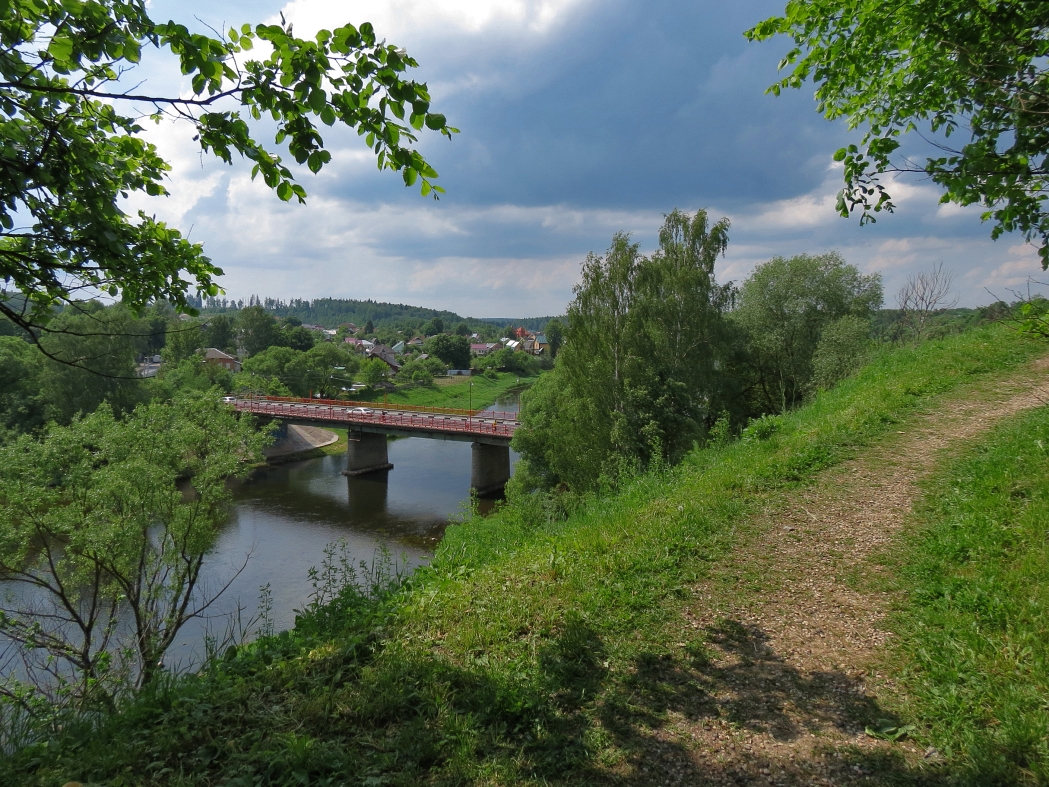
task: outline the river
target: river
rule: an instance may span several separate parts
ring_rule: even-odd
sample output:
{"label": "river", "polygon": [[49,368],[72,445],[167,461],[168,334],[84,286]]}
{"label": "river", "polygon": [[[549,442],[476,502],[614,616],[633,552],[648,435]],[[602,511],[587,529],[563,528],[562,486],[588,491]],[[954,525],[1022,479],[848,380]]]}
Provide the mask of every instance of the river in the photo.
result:
{"label": "river", "polygon": [[[234,499],[229,522],[221,532],[201,574],[205,593],[231,583],[214,607],[211,620],[191,620],[167,655],[168,666],[183,668],[199,660],[207,632],[221,636],[231,613],[240,606],[242,621],[256,615],[262,586],[270,585],[273,630],[280,631],[294,625],[295,610],[307,602],[311,589],[308,574],[311,567],[320,566],[326,545],[342,539],[353,562],[370,563],[383,545],[404,571],[428,562],[450,518],[460,514],[469,503],[471,472],[471,443],[419,438],[391,439],[387,450],[394,469],[361,477],[344,477],[345,455],[335,455],[261,468],[233,488]],[[512,393],[488,410],[517,411],[519,398]],[[482,510],[491,507],[491,501],[482,501]],[[511,450],[511,466],[519,457]]]}

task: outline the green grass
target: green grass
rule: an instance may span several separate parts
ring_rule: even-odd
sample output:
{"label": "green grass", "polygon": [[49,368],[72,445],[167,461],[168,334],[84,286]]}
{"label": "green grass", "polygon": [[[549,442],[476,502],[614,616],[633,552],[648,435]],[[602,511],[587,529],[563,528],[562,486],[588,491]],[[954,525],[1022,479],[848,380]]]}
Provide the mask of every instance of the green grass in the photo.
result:
{"label": "green grass", "polygon": [[385,400],[390,404],[406,404],[415,406],[438,407],[461,409],[483,409],[495,403],[502,396],[513,390],[528,387],[535,379],[504,372],[498,374],[498,379],[491,380],[481,376],[456,376],[440,379],[432,386],[415,386],[402,388],[384,395],[382,391],[363,392],[354,396],[354,400],[381,403]]}
{"label": "green grass", "polygon": [[906,602],[897,615],[896,669],[903,665],[907,698],[906,713],[923,728],[923,735],[959,768],[958,781],[975,785],[1032,783],[1049,784],[1049,409],[1043,407],[1006,422],[942,471],[928,485],[915,516],[915,526],[897,558]]}
{"label": "green grass", "polygon": [[[391,594],[371,602],[345,590],[334,605],[305,617],[295,631],[262,640],[205,672],[161,685],[89,734],[72,724],[45,745],[27,746],[0,764],[0,784],[52,785],[71,779],[110,785],[481,784],[593,784],[625,779],[635,784],[653,783],[639,768],[641,758],[674,715],[697,719],[714,712],[705,692],[718,690],[718,675],[706,658],[707,641],[744,642],[736,628],[693,629],[683,612],[702,603],[693,590],[762,506],[869,444],[942,397],[988,377],[1005,375],[1044,351],[1043,345],[996,327],[883,354],[857,375],[795,413],[766,422],[763,438],[695,452],[680,467],[639,477],[617,494],[585,501],[566,518],[548,498],[517,500],[494,515],[449,528],[432,564]],[[711,775],[683,772],[685,783]],[[727,720],[743,727],[750,722],[743,716]]]}

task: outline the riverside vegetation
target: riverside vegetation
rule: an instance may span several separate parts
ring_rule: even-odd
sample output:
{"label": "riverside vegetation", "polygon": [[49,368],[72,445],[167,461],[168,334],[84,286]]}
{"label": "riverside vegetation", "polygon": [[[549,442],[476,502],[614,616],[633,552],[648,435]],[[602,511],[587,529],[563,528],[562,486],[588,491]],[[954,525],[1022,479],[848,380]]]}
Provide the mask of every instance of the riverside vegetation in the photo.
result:
{"label": "riverside vegetation", "polygon": [[[623,479],[617,492],[587,494],[566,514],[552,494],[520,495],[491,517],[450,527],[431,565],[400,581],[378,567],[362,585],[333,550],[315,579],[316,593],[293,629],[226,652],[196,675],[164,676],[127,701],[116,715],[64,719],[44,740],[6,741],[10,755],[0,763],[3,783],[210,784],[628,783],[646,783],[640,756],[682,701],[681,692],[703,693],[710,656],[707,633],[683,626],[681,617],[710,566],[733,547],[739,527],[777,493],[809,483],[818,473],[900,428],[938,398],[984,379],[1008,375],[1044,352],[1044,345],[1002,327],[987,327],[913,347],[883,349],[858,373],[799,409],[757,423],[736,440],[725,439],[691,451],[677,467],[660,467]],[[1044,412],[995,433],[990,450],[945,473],[932,489],[911,549],[899,558],[914,581],[901,614],[901,662],[917,689],[906,708],[918,740],[933,740],[947,758],[946,771],[979,784],[989,774],[1045,773],[1035,706],[1047,672],[1034,638],[1038,619],[1042,543],[1036,522],[1044,522]],[[950,524],[960,510],[986,509],[986,535],[969,535]],[[975,673],[990,658],[997,667],[983,683],[952,694],[951,675]],[[990,703],[1000,702],[1017,733],[986,732]],[[977,608],[995,616],[977,632],[965,614]],[[1010,632],[1011,649],[995,648],[997,632]],[[993,481],[976,480],[981,469],[993,467]],[[944,655],[928,656],[931,636]]]}

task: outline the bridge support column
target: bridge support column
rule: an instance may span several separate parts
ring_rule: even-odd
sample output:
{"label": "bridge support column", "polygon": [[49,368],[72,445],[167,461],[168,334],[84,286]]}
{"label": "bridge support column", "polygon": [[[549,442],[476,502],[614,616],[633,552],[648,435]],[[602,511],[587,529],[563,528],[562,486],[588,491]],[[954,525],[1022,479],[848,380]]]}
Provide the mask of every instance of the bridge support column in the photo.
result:
{"label": "bridge support column", "polygon": [[348,431],[347,464],[343,474],[349,476],[354,476],[377,471],[390,469],[394,466],[388,460],[387,435],[362,432]]}
{"label": "bridge support column", "polygon": [[510,466],[509,447],[504,445],[491,445],[474,442],[472,446],[472,468],[471,487],[480,495],[491,494],[501,491],[510,477]]}

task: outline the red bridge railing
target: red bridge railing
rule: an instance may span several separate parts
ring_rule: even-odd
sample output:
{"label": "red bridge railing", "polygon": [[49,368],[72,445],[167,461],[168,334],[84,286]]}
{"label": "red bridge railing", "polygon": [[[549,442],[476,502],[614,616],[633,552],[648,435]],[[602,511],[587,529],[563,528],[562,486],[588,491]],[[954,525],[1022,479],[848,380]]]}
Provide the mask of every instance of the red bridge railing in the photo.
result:
{"label": "red bridge railing", "polygon": [[502,422],[499,418],[500,413],[484,412],[484,418],[470,416],[465,417],[446,414],[426,414],[380,410],[369,413],[352,413],[344,401],[335,405],[312,402],[308,404],[285,401],[251,399],[237,401],[236,410],[275,417],[285,417],[324,421],[345,424],[363,424],[422,431],[466,434],[512,438],[517,426],[516,421]]}
{"label": "red bridge railing", "polygon": [[442,414],[469,417],[490,417],[505,421],[517,421],[517,412],[477,410],[398,404],[352,400],[336,400],[267,396],[265,397],[253,397],[253,401],[261,401],[318,405],[327,405],[335,407],[365,407],[371,409],[398,412],[413,412],[431,414]]}

